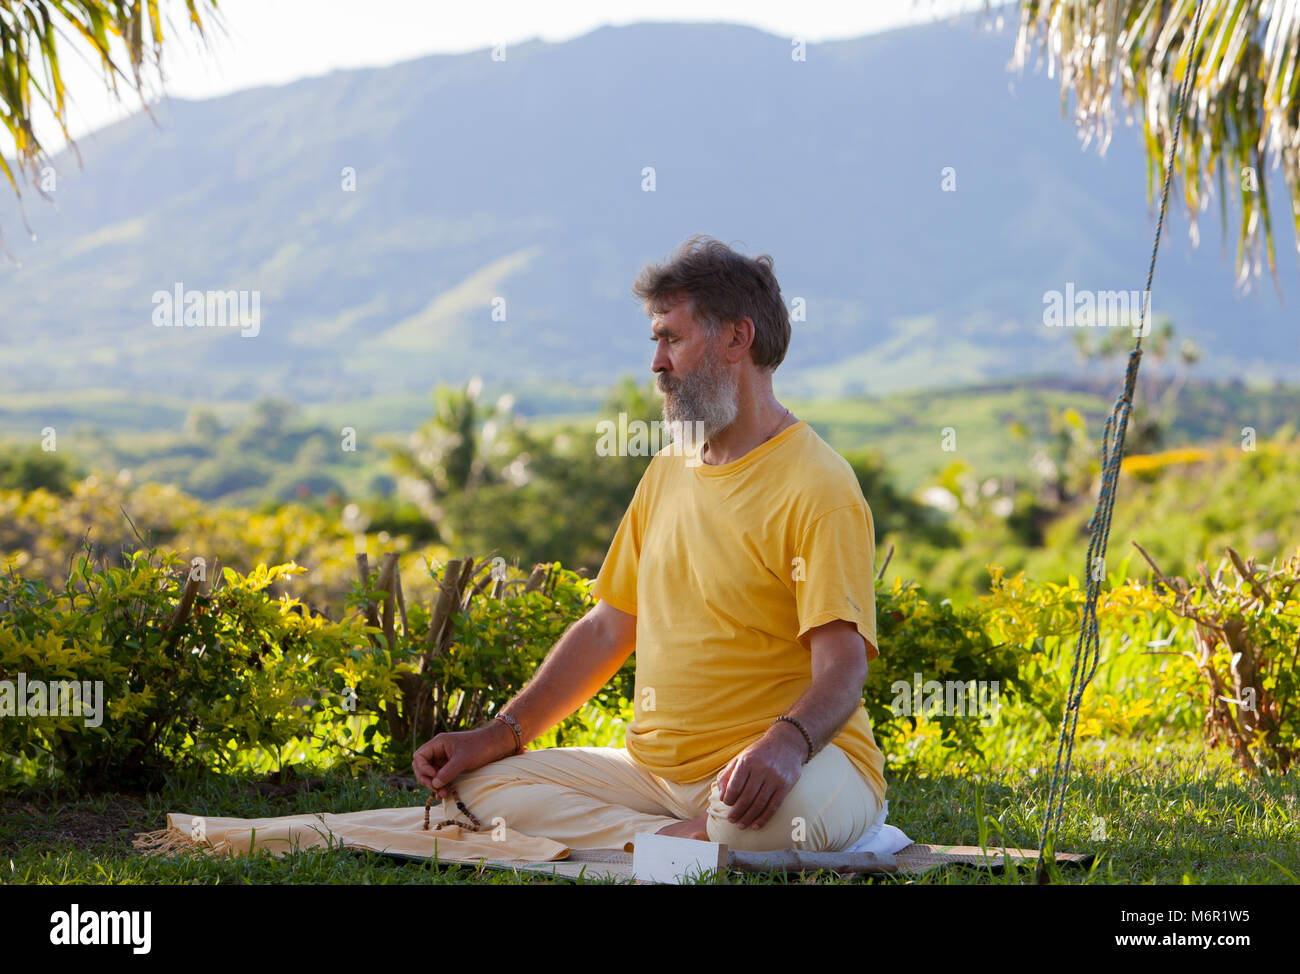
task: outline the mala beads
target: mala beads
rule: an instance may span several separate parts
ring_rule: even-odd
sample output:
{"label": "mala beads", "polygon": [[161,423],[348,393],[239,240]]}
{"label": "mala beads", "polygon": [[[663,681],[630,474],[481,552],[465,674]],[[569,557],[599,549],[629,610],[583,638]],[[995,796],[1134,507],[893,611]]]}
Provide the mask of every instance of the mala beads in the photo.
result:
{"label": "mala beads", "polygon": [[[454,786],[448,786],[446,790],[448,796],[454,803],[459,811],[468,819],[471,824],[467,825],[455,819],[445,819],[435,826],[435,831],[449,825],[458,825],[470,831],[479,832],[482,827],[480,822],[476,817],[461,800]],[[430,795],[425,805],[424,824],[424,831],[430,830],[430,813],[432,807],[438,799],[437,792],[431,790]]]}

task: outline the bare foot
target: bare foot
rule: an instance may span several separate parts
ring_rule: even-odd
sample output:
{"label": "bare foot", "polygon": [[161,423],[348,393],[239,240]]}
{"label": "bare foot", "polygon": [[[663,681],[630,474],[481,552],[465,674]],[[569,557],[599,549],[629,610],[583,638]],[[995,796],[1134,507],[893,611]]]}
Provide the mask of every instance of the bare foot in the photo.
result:
{"label": "bare foot", "polygon": [[708,841],[707,827],[708,813],[704,812],[695,818],[674,823],[659,830],[656,834],[673,836]]}

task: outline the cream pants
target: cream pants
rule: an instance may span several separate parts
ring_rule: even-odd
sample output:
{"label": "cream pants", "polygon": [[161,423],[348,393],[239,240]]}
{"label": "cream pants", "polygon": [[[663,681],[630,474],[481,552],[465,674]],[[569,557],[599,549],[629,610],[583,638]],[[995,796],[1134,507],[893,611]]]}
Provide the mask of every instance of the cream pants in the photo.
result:
{"label": "cream pants", "polygon": [[[865,780],[840,749],[830,743],[804,766],[795,786],[762,829],[741,829],[726,819],[732,808],[723,804],[713,776],[689,783],[676,783],[653,774],[621,748],[579,747],[548,748],[511,756],[456,777],[454,784],[462,801],[487,829],[502,824],[522,833],[550,838],[575,849],[618,848],[630,851],[636,833],[653,833],[672,823],[696,817],[707,809],[709,839],[739,850],[758,851],[789,848],[822,852],[841,851],[853,843],[871,824],[882,806]],[[463,817],[451,802],[443,807],[448,817]]]}

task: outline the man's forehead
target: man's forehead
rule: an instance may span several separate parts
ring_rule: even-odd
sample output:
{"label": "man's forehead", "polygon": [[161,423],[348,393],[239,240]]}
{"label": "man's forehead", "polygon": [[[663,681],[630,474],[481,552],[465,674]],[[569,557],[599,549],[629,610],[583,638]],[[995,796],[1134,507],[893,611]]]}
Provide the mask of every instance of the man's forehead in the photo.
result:
{"label": "man's forehead", "polygon": [[652,321],[656,331],[660,330],[662,323],[670,319],[675,325],[691,321],[689,296],[684,295],[679,296],[671,296],[660,300],[653,308]]}

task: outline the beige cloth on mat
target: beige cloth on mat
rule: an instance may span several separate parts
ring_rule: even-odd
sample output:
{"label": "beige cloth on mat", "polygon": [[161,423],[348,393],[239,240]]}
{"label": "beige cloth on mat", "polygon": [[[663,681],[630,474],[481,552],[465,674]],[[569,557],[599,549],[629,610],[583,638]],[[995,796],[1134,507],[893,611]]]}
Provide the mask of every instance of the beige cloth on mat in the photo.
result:
{"label": "beige cloth on mat", "polygon": [[568,858],[570,848],[550,839],[524,834],[501,825],[495,829],[485,821],[483,831],[473,832],[456,825],[433,828],[444,818],[441,805],[431,809],[429,832],[423,830],[425,810],[422,805],[334,814],[320,813],[249,819],[215,817],[168,813],[166,830],[138,834],[133,847],[147,855],[192,850],[218,855],[236,855],[264,849],[277,856],[295,849],[333,846],[449,861],[544,862]]}

